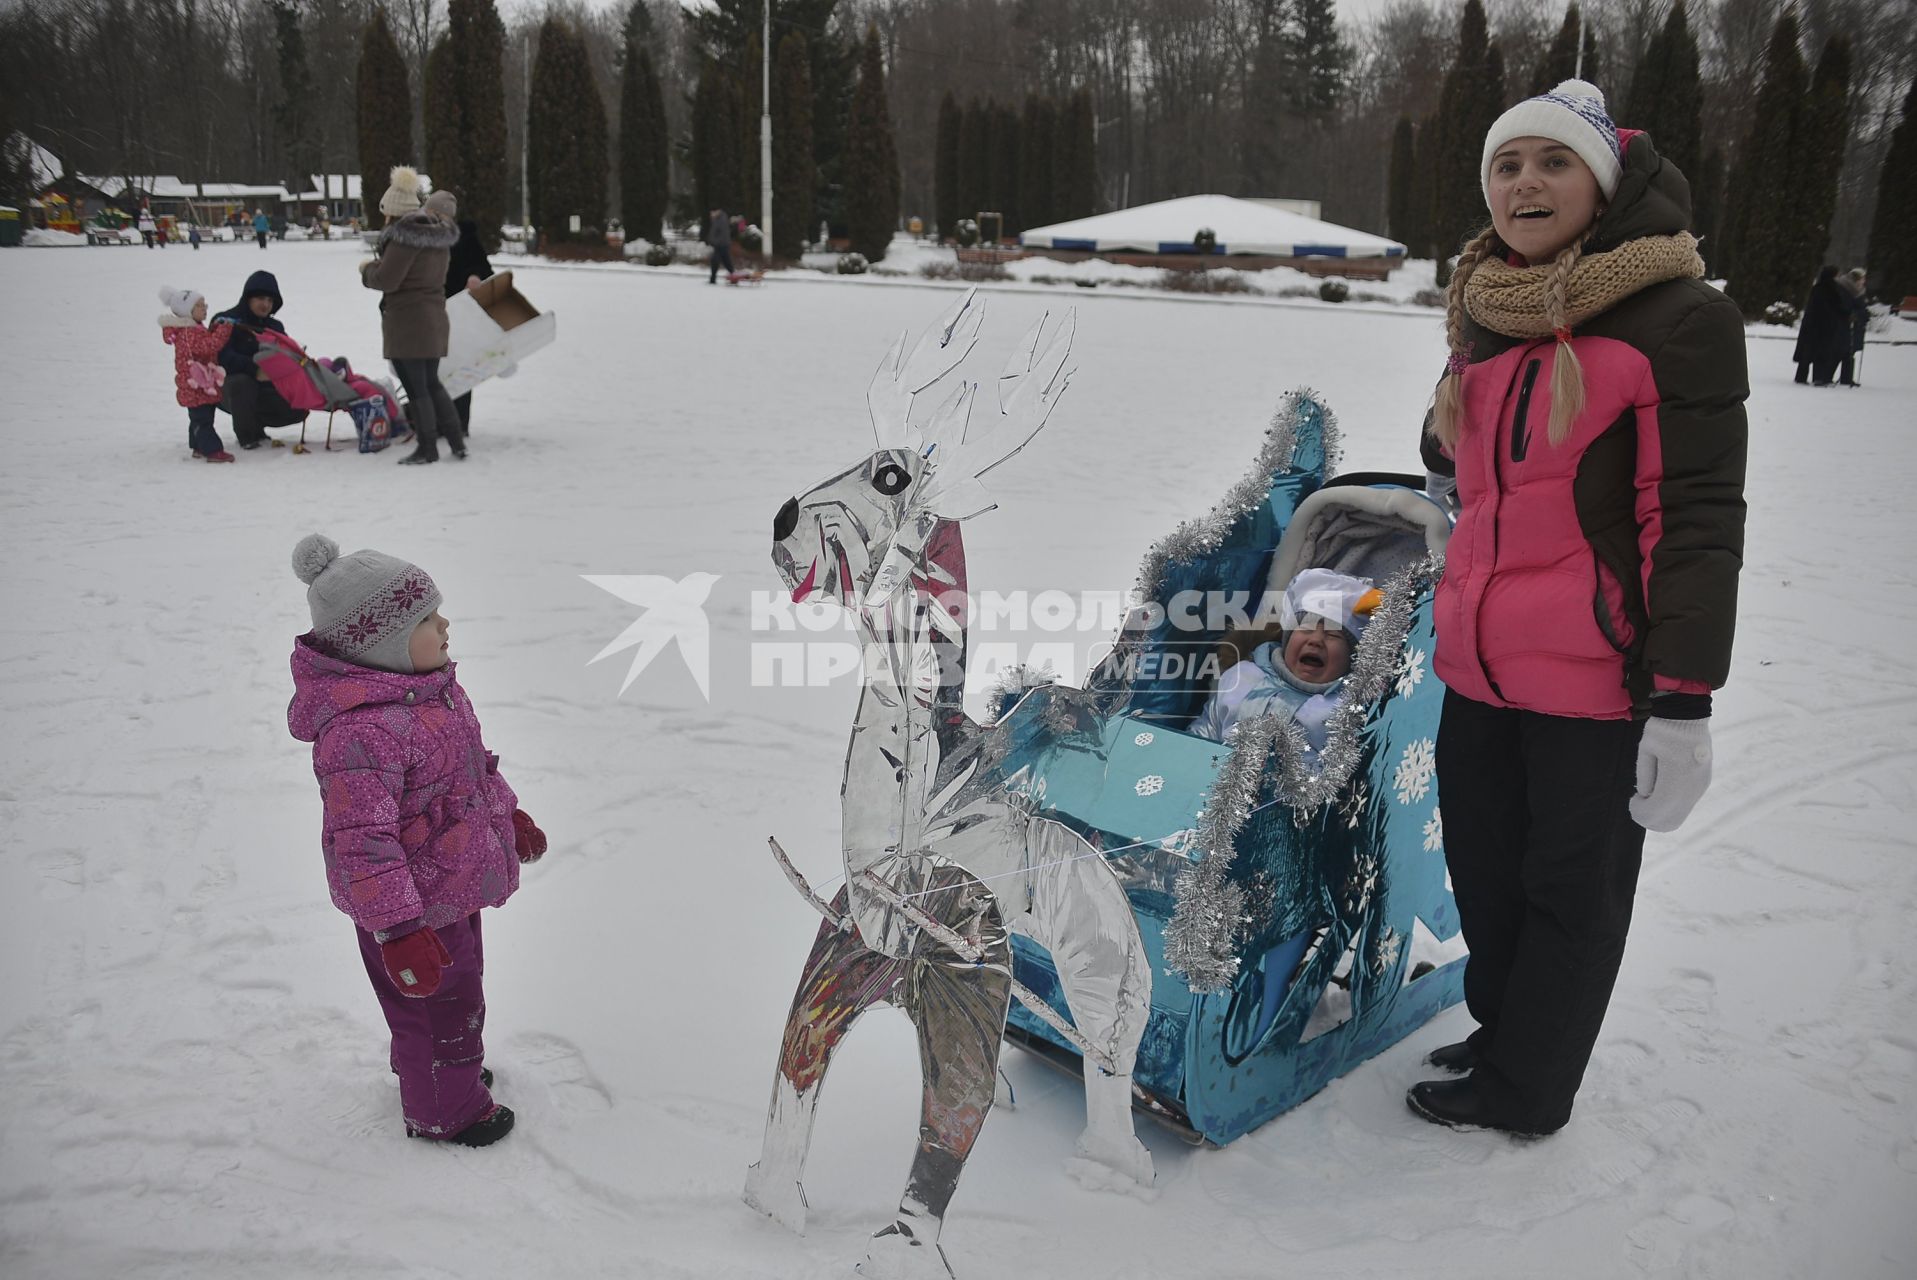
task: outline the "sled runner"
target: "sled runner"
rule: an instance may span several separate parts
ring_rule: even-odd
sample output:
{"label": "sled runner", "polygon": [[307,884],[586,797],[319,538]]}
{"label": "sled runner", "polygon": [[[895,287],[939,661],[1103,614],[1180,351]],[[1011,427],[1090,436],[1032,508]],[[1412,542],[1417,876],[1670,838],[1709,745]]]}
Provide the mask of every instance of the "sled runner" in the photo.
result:
{"label": "sled runner", "polygon": [[[312,357],[292,338],[270,329],[257,332],[259,345],[255,362],[289,406],[298,411],[327,411],[327,428],[323,449],[331,452],[334,414],[345,411],[354,425],[359,452],[377,452],[406,431],[405,420],[392,388],[355,372],[344,358],[322,360]],[[307,420],[301,419],[301,436],[292,449],[297,455],[310,452],[306,440]]]}
{"label": "sled runner", "polygon": [[[1169,537],[1147,556],[1138,590],[1161,611],[1136,611],[1085,689],[1049,685],[1001,693],[1002,785],[1027,797],[1036,815],[1069,825],[1100,850],[1121,878],[1152,963],[1151,1011],[1132,1075],[1144,1110],[1198,1138],[1222,1145],[1291,1108],[1462,998],[1463,942],[1446,878],[1433,754],[1444,687],[1431,672],[1432,599],[1452,518],[1411,476],[1331,476],[1338,445],[1332,415],[1309,393],[1298,392],[1282,406],[1252,472],[1208,518]],[[1313,753],[1298,728],[1279,716],[1247,721],[1222,745],[1186,733],[1213,681],[1191,675],[1194,657],[1213,651],[1225,629],[1179,630],[1169,608],[1183,592],[1244,592],[1250,607],[1309,566],[1371,578],[1386,596],[1354,651],[1344,704],[1332,717],[1323,752]],[[1031,938],[1013,935],[1014,978],[1069,1017],[1049,953]],[[1078,1052],[1043,1020],[1014,1003],[1007,1034],[1059,1065],[1079,1066]]]}
{"label": "sled runner", "polygon": [[732,271],[727,273],[726,280],[727,284],[733,286],[762,286],[765,280],[765,273],[763,269],[757,268],[748,271]]}

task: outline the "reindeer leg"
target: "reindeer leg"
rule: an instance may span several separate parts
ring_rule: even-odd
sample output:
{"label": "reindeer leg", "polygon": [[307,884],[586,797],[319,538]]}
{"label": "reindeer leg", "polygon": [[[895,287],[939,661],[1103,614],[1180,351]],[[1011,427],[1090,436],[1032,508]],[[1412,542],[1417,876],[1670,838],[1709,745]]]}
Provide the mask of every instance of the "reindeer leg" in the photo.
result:
{"label": "reindeer leg", "polygon": [[1151,1155],[1136,1136],[1131,1109],[1132,1069],[1150,1011],[1151,975],[1146,951],[1121,883],[1102,857],[1073,856],[1087,852],[1082,840],[1060,825],[1042,820],[1031,827],[1032,861],[1030,908],[1017,926],[1051,952],[1076,1028],[1118,1067],[1116,1075],[1087,1060],[1084,1065],[1088,1125],[1075,1146],[1078,1156],[1101,1165],[1145,1188],[1155,1181]]}
{"label": "reindeer leg", "polygon": [[[750,1167],[743,1195],[745,1202],[802,1235],[807,1208],[801,1181],[820,1092],[833,1052],[859,1016],[868,1008],[889,999],[907,963],[868,949],[856,931],[841,931],[829,921],[821,923],[788,1014],[759,1161]],[[842,917],[846,910],[846,891],[842,889],[834,901],[834,911]]]}
{"label": "reindeer leg", "polygon": [[[950,1280],[951,1272],[938,1241],[944,1216],[970,1153],[994,1101],[998,1059],[1011,989],[1011,949],[993,901],[966,875],[955,893],[926,896],[927,911],[981,945],[985,953],[978,963],[966,962],[928,939],[907,964],[900,1000],[916,1025],[923,1077],[922,1115],[917,1149],[895,1222],[874,1235],[859,1273],[874,1280]],[[939,900],[962,898],[970,898],[964,909]],[[940,875],[964,875],[953,867]]]}

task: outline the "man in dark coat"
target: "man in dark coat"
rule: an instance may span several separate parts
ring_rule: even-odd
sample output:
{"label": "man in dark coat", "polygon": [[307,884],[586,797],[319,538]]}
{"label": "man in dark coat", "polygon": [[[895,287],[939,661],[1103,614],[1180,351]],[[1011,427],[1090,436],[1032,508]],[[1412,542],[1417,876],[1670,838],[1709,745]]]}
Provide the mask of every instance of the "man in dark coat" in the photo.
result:
{"label": "man in dark coat", "polygon": [[234,333],[218,357],[226,375],[220,407],[232,417],[235,436],[242,449],[252,450],[267,442],[266,428],[293,425],[303,421],[305,414],[289,405],[257,367],[258,333],[264,329],[284,334],[284,325],[274,317],[284,304],[274,274],[257,270],[247,279],[240,302],[215,317],[213,323],[228,322],[234,326]]}
{"label": "man in dark coat", "polygon": [[1836,278],[1836,267],[1827,265],[1821,269],[1806,299],[1793,358],[1797,365],[1795,381],[1801,384],[1808,381],[1817,386],[1830,386],[1838,367],[1851,355],[1851,314],[1857,300]]}
{"label": "man in dark coat", "polygon": [[[445,286],[445,295],[449,300],[459,292],[492,277],[494,272],[474,220],[461,218],[458,222],[459,238],[451,249]],[[471,390],[454,399],[462,435],[470,435]]]}
{"label": "man in dark coat", "polygon": [[735,271],[730,249],[732,235],[730,218],[723,209],[713,208],[710,214],[704,241],[711,247],[709,284],[714,283],[719,270],[722,265],[729,276]]}

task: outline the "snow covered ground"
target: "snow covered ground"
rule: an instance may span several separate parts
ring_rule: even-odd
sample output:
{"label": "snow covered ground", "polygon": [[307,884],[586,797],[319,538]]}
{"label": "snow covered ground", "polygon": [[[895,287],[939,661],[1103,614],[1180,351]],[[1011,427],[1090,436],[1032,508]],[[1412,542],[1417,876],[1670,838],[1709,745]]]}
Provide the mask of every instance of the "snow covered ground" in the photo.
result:
{"label": "snow covered ground", "polygon": [[[952,295],[934,286],[712,288],[686,273],[523,268],[524,291],[559,314],[559,344],[477,395],[472,460],[418,471],[381,456],[260,450],[221,468],[189,462],[154,290],[187,284],[224,306],[255,267],[279,272],[290,331],[317,352],[377,364],[376,302],[353,278],[358,246],[317,243],[130,253],[0,253],[5,318],[4,619],[0,621],[0,1274],[12,1277],[819,1277],[844,1275],[897,1200],[914,1134],[917,1075],[908,1023],[886,1010],[851,1037],[825,1093],[809,1182],[814,1225],[803,1240],[746,1210],[737,1194],[757,1147],[782,1017],[815,922],[764,854],[775,833],[816,880],[836,870],[839,769],[855,688],[751,688],[749,592],[773,589],[768,524],[784,499],[866,454],[865,380],[899,329],[924,325]],[[1783,344],[1754,341],[1749,549],[1734,676],[1717,704],[1718,783],[1681,835],[1651,838],[1630,953],[1572,1125],[1543,1143],[1450,1133],[1415,1121],[1400,1101],[1423,1052],[1467,1029],[1459,1009],[1228,1150],[1192,1149],[1145,1123],[1160,1179],[1149,1201],[1086,1190],[1059,1170],[1082,1121],[1077,1086],[1009,1051],[1018,1107],[993,1114],[955,1203],[944,1243],[960,1276],[1905,1277],[1917,1272],[1917,979],[1913,975],[1917,589],[1908,561],[1917,539],[1917,348],[1872,348],[1860,392],[1794,388]],[[521,1126],[502,1146],[473,1152],[405,1140],[373,995],[322,884],[309,750],[286,735],[287,653],[307,614],[287,553],[311,529],[417,559],[439,580],[462,674],[509,776],[554,843],[511,904],[489,915],[489,1060]],[[1124,589],[1147,543],[1211,504],[1242,471],[1281,392],[1311,383],[1342,417],[1348,469],[1407,469],[1441,338],[1435,315],[1013,290],[991,295],[982,374],[1047,304],[1079,306],[1078,379],[1045,434],[990,479],[1004,506],[967,527],[975,588]],[[578,575],[714,573],[711,705],[673,653],[657,659],[620,698],[625,658],[586,664],[635,612]]]}

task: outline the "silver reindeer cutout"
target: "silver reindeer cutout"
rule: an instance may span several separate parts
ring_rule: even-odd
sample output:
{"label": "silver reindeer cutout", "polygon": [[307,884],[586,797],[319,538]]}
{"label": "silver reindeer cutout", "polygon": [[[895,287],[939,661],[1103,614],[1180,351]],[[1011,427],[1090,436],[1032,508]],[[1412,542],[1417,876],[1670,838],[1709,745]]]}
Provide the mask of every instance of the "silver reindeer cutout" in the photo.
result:
{"label": "silver reindeer cutout", "polygon": [[[907,354],[904,334],[888,353],[867,393],[878,451],[782,507],[774,521],[773,561],[797,600],[830,599],[855,615],[867,664],[845,764],[842,800],[844,886],[829,904],[816,896],[773,840],[773,853],[794,885],[824,917],[787,1018],[760,1160],[750,1169],[744,1199],[793,1230],[803,1231],[807,1205],[801,1183],[819,1092],[834,1051],[854,1021],[873,1004],[894,1003],[916,1024],[923,1088],[919,1142],[895,1222],[875,1234],[860,1272],[869,1276],[950,1277],[938,1239],[949,1201],[994,1099],[995,1074],[1010,998],[1018,998],[1084,1051],[1088,1121],[1075,1152],[1144,1187],[1153,1181],[1152,1158],[1133,1130],[1131,1071],[1149,1012],[1151,978],[1147,955],[1120,881],[1099,852],[1071,829],[1033,815],[1028,800],[1007,790],[991,768],[990,732],[963,713],[966,580],[958,521],[993,507],[979,478],[1020,450],[1041,429],[1066,388],[1075,313],[1044,337],[1044,317],[1025,335],[997,381],[997,410],[972,421],[977,385],[960,381],[941,399],[929,393],[957,369],[977,341],[984,303],[969,291]],[[1075,1028],[1011,978],[1010,930],[1045,945],[1056,964]]]}

